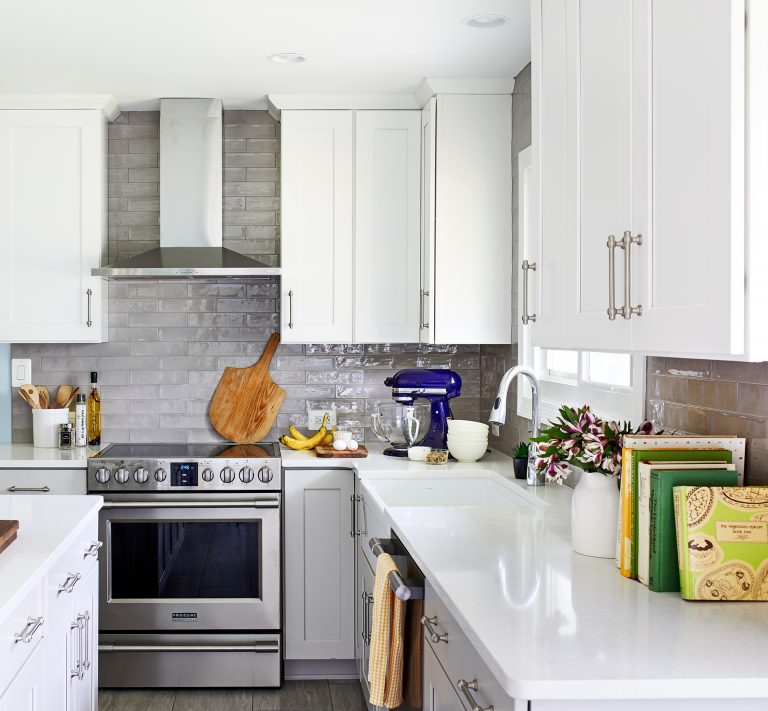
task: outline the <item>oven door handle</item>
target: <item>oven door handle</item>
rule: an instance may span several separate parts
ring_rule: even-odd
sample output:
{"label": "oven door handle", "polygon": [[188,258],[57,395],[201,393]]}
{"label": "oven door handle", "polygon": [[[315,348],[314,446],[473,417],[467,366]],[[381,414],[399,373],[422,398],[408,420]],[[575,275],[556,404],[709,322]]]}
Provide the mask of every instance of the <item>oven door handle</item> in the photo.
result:
{"label": "oven door handle", "polygon": [[108,652],[192,652],[230,652],[275,653],[279,652],[279,645],[275,643],[267,643],[260,645],[146,645],[100,644],[98,648],[99,653]]}
{"label": "oven door handle", "polygon": [[108,509],[115,508],[128,509],[165,508],[279,508],[280,501],[278,497],[270,497],[268,498],[247,500],[205,501],[180,501],[176,500],[168,501],[157,500],[147,501],[104,501],[103,508]]}

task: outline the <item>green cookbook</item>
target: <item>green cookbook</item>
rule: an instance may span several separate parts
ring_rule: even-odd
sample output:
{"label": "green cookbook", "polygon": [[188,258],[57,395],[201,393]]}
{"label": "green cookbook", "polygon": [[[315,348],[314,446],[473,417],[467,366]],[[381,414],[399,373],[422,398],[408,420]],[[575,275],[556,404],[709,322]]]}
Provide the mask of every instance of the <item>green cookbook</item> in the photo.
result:
{"label": "green cookbook", "polygon": [[728,487],[676,486],[674,490],[674,497],[681,593],[683,599],[718,601],[741,600],[768,600],[768,487]]}

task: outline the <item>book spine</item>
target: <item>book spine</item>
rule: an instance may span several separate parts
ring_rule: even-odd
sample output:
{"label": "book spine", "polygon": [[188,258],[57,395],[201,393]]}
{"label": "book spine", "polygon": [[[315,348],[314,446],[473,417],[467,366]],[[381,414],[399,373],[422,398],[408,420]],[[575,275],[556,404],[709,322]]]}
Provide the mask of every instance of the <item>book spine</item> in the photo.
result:
{"label": "book spine", "polygon": [[650,531],[650,499],[649,495],[650,479],[650,471],[645,467],[638,475],[638,483],[637,506],[638,511],[637,542],[637,578],[644,586],[649,584]]}
{"label": "book spine", "polygon": [[622,454],[621,502],[621,522],[622,536],[620,556],[620,571],[623,576],[627,577],[631,577],[631,500],[630,477],[632,453],[631,449],[624,448]]}
{"label": "book spine", "polygon": [[673,496],[676,526],[676,532],[678,560],[678,565],[680,577],[680,587],[681,597],[685,599],[690,599],[687,547],[687,512],[685,504],[685,498],[682,487],[675,487],[673,490]]}
{"label": "book spine", "polygon": [[650,484],[649,511],[649,555],[648,584],[650,589],[654,590],[659,581],[659,560],[657,552],[657,530],[658,498],[655,483],[655,478],[652,476]]}

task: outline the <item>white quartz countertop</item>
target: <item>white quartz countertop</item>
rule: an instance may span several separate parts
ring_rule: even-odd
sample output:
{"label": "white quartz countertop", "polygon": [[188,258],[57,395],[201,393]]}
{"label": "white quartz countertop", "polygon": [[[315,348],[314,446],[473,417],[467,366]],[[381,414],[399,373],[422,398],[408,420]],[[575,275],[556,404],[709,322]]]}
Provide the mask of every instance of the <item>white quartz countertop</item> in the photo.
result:
{"label": "white quartz countertop", "polygon": [[103,506],[102,496],[65,495],[49,496],[21,495],[1,495],[0,500],[0,519],[20,521],[17,539],[0,555],[0,620],[21,599],[55,560],[76,538],[91,516]]}
{"label": "white quartz countertop", "polygon": [[63,450],[56,448],[39,448],[27,443],[16,443],[14,444],[0,444],[0,469],[18,469],[22,468],[47,469],[51,468],[72,469],[86,469],[88,458],[94,456],[108,445],[104,444],[94,447],[87,446]]}
{"label": "white quartz countertop", "polygon": [[[612,560],[591,558],[573,553],[570,544],[570,489],[553,485],[531,488],[513,478],[511,459],[496,453],[475,464],[450,463],[444,466],[418,464],[383,456],[375,444],[368,459],[337,460],[319,459],[310,453],[283,452],[284,468],[315,466],[355,468],[369,496],[385,517],[508,695],[524,699],[692,698],[768,698],[765,652],[768,635],[768,603],[686,603],[675,593],[654,593],[640,583],[621,577]],[[521,495],[519,504],[503,507],[388,507],[375,493],[376,480],[416,476],[492,477]]]}

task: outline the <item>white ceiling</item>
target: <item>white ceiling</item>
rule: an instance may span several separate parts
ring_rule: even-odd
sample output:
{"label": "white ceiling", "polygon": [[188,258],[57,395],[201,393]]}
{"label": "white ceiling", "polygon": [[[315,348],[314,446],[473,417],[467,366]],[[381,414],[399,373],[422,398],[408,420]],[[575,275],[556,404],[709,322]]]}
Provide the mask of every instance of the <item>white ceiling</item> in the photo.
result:
{"label": "white ceiling", "polygon": [[[121,108],[151,108],[158,97],[222,97],[226,108],[264,108],[266,94],[332,94],[413,93],[422,78],[511,77],[529,62],[530,54],[530,0],[248,0],[0,0],[0,94],[114,94]],[[512,22],[497,29],[471,29],[461,23],[469,15],[494,12],[508,15]],[[265,58],[277,52],[301,52],[310,60],[300,65],[275,65]]]}

